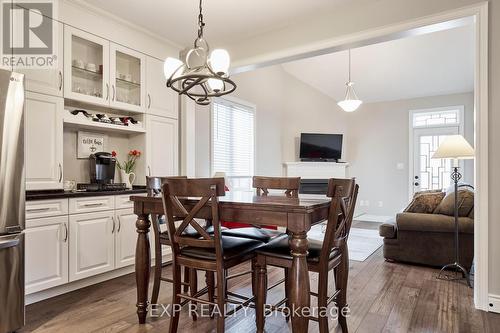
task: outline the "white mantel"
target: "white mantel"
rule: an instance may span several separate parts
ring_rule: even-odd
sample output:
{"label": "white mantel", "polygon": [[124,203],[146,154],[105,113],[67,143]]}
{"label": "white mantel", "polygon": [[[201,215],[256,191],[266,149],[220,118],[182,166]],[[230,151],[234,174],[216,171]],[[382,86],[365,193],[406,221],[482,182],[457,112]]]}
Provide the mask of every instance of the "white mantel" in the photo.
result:
{"label": "white mantel", "polygon": [[341,178],[347,178],[347,168],[350,164],[346,163],[323,162],[284,162],[285,176],[290,177],[300,177],[303,179],[318,179]]}

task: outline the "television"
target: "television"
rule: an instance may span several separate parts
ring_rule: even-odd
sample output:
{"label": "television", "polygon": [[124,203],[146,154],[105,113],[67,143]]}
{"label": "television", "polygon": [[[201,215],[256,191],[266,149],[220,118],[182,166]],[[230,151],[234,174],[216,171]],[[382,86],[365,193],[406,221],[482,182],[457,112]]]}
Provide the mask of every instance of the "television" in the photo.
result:
{"label": "television", "polygon": [[342,134],[328,134],[306,133],[301,133],[300,148],[300,161],[336,161],[341,160],[343,136]]}

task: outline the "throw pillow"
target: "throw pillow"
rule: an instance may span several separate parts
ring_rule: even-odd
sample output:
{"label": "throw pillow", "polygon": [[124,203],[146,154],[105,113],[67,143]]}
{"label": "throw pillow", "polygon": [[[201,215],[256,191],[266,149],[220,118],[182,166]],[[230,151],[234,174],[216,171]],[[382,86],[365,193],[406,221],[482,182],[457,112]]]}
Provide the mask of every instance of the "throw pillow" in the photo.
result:
{"label": "throw pillow", "polygon": [[[469,215],[474,206],[474,193],[467,189],[460,189],[458,192],[458,213],[459,217],[465,217]],[[434,212],[434,214],[441,214],[450,216],[454,216],[454,208],[455,192],[449,192],[444,198],[438,206]]]}
{"label": "throw pillow", "polygon": [[421,192],[417,192],[414,196],[412,201],[404,211],[404,212],[419,213],[432,214],[438,206],[445,196],[445,192],[435,191],[425,191]]}

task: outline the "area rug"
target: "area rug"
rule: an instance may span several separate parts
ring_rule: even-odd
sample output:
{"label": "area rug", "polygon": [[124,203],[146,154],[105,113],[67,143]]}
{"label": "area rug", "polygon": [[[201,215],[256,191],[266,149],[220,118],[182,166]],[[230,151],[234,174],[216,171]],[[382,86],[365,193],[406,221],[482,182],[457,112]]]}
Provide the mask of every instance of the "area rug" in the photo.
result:
{"label": "area rug", "polygon": [[[383,245],[383,238],[378,235],[378,230],[369,229],[351,228],[351,229],[348,241],[349,257],[350,260],[359,261],[364,261]],[[321,241],[324,237],[323,228],[321,224],[312,227],[308,234],[308,238],[316,239]]]}

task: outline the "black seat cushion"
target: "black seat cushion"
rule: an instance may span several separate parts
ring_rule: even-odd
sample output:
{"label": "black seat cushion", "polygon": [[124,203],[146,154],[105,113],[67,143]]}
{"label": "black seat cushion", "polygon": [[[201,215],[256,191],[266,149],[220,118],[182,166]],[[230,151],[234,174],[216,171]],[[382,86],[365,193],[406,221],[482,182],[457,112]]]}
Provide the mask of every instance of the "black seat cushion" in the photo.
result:
{"label": "black seat cushion", "polygon": [[[264,243],[256,240],[251,239],[247,239],[235,237],[224,236],[222,237],[223,259],[228,260],[243,256],[247,254],[264,245]],[[180,254],[183,256],[187,256],[200,259],[216,260],[215,248],[205,248],[189,246],[186,246],[181,249]]]}
{"label": "black seat cushion", "polygon": [[263,228],[251,227],[242,227],[244,228],[226,229],[221,233],[225,236],[238,237],[242,238],[253,239],[258,240],[262,242],[267,243],[276,238],[287,234],[285,234],[276,230],[267,229]]}
{"label": "black seat cushion", "polygon": [[[198,238],[202,236],[190,225],[184,230],[183,235],[189,237]],[[163,231],[165,232],[160,233],[160,239],[167,240],[169,240],[169,236],[167,231]],[[206,228],[205,229],[209,235],[213,235],[214,233],[214,226],[210,226]],[[228,228],[222,227],[221,226],[221,231],[223,231],[227,229]]]}
{"label": "black seat cushion", "polygon": [[[288,235],[285,235],[278,238],[259,248],[256,253],[263,255],[277,257],[292,260],[293,258],[290,252],[289,241]],[[319,261],[323,242],[315,239],[308,239],[309,244],[307,261],[318,263]],[[333,259],[340,253],[338,248],[335,248],[331,251],[329,259]]]}

